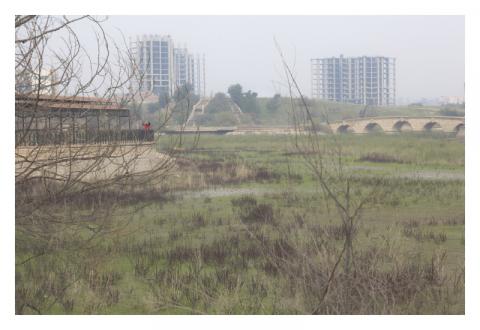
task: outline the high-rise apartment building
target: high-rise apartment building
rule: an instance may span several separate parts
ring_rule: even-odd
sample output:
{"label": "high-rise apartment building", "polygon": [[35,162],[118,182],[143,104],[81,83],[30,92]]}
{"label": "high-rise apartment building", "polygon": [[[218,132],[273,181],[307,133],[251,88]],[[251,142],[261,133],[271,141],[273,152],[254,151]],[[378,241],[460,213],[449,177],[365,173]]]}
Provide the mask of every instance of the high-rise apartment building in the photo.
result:
{"label": "high-rise apartment building", "polygon": [[176,86],[190,85],[193,89],[194,87],[195,64],[193,55],[189,53],[187,48],[174,48],[174,56],[175,76],[176,80],[175,82]]}
{"label": "high-rise apartment building", "polygon": [[205,60],[201,61],[199,56],[196,58],[190,53],[186,47],[180,48],[175,48],[173,40],[170,36],[148,35],[150,36],[143,35],[136,38],[135,42],[131,42],[131,48],[134,55],[136,64],[142,77],[139,88],[143,92],[151,92],[157,95],[165,94],[171,96],[173,95],[176,89],[188,84],[193,87],[193,92],[204,97],[205,91]]}
{"label": "high-rise apartment building", "polygon": [[200,97],[205,97],[206,95],[206,89],[205,66],[205,55],[201,56],[197,54],[196,58],[194,61],[194,78],[193,82],[195,94],[202,96]]}
{"label": "high-rise apartment building", "polygon": [[395,58],[383,57],[369,57],[365,56],[361,57],[341,57],[311,59],[312,97],[314,98],[340,102],[344,102],[369,105],[395,105],[396,79],[395,80],[396,73]]}
{"label": "high-rise apartment building", "polygon": [[174,91],[175,76],[174,63],[174,48],[173,41],[170,36],[149,35],[149,36],[144,35],[141,37],[137,37],[131,46],[140,73],[142,77],[139,88],[144,92],[148,91],[158,95],[162,94],[172,95]]}

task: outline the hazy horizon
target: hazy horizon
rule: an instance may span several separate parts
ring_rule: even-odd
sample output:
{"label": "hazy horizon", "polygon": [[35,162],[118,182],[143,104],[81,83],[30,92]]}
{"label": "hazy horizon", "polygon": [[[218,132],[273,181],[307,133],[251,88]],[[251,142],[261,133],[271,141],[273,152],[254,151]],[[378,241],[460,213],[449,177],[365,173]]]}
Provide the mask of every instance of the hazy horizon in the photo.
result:
{"label": "hazy horizon", "polygon": [[310,78],[310,59],[324,57],[376,55],[397,58],[397,99],[414,99],[464,95],[465,67],[465,31],[464,16],[110,16],[106,26],[121,30],[126,38],[147,34],[171,35],[175,46],[187,46],[190,52],[204,54],[206,58],[206,93],[226,92],[229,85],[239,83],[247,90],[255,91],[261,96],[270,96],[277,92],[285,93],[282,83],[285,79],[280,68],[279,56],[274,43],[274,38],[278,41],[289,62],[293,66],[303,93],[311,95]]}

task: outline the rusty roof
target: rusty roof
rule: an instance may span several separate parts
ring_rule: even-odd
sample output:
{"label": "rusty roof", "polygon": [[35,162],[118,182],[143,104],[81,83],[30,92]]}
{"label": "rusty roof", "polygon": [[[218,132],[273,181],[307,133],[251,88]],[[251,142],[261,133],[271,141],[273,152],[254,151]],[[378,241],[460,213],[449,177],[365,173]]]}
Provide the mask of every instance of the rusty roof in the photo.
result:
{"label": "rusty roof", "polygon": [[48,110],[52,109],[57,110],[96,110],[119,111],[128,111],[128,109],[109,99],[95,97],[77,96],[57,96],[53,97],[48,95],[30,96],[32,95],[16,95],[16,104],[22,104],[27,108],[31,108],[35,107],[40,110]]}

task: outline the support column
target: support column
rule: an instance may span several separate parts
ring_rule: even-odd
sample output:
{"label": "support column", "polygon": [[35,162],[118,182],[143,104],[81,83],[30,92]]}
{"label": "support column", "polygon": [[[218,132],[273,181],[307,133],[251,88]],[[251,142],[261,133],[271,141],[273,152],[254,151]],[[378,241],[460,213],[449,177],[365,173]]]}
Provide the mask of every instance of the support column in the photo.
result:
{"label": "support column", "polygon": [[97,110],[97,130],[95,140],[97,143],[101,143],[100,136],[100,112],[101,111]]}
{"label": "support column", "polygon": [[76,137],[75,134],[76,136],[75,121],[75,112],[73,111],[71,112],[72,118],[72,133],[73,135],[72,142],[74,145],[76,141]]}

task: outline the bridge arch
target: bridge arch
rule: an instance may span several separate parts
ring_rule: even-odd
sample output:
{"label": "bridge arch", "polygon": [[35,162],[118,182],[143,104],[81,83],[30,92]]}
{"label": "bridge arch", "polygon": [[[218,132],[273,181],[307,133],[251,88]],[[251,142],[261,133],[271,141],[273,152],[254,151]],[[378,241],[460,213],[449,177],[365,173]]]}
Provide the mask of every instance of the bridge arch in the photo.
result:
{"label": "bridge arch", "polygon": [[464,123],[460,123],[454,127],[454,131],[456,135],[456,136],[460,137],[465,135],[465,125]]}
{"label": "bridge arch", "polygon": [[372,123],[368,123],[364,128],[364,132],[369,133],[383,133],[384,131],[383,127],[379,124],[376,122],[370,122]]}
{"label": "bridge arch", "polygon": [[343,134],[348,133],[355,133],[353,127],[348,124],[342,124],[344,125],[340,125],[335,132]]}
{"label": "bridge arch", "polygon": [[413,128],[411,124],[406,120],[398,120],[393,126],[393,131],[402,132],[409,132],[413,131]]}
{"label": "bridge arch", "polygon": [[333,133],[362,133],[366,134],[376,132],[392,133],[409,132],[443,132],[450,133],[461,132],[464,130],[465,122],[464,117],[429,116],[385,116],[383,117],[355,118],[336,121],[328,124]]}
{"label": "bridge arch", "polygon": [[443,129],[439,123],[435,121],[432,121],[427,123],[423,126],[423,130],[429,132],[443,131]]}

